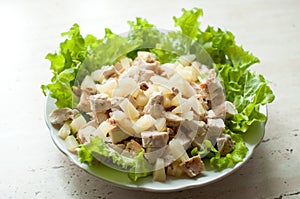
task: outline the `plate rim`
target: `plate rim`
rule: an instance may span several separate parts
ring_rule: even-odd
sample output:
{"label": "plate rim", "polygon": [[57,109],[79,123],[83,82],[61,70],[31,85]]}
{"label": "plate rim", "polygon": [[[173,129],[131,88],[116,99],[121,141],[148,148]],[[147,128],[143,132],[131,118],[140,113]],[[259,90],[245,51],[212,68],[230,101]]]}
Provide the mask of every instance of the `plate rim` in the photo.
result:
{"label": "plate rim", "polygon": [[248,151],[245,157],[242,162],[238,162],[234,167],[225,169],[216,177],[208,181],[197,184],[197,183],[184,185],[180,186],[159,189],[143,185],[129,184],[123,184],[110,181],[109,180],[97,175],[91,171],[87,169],[82,165],[85,163],[80,163],[77,157],[77,155],[73,154],[66,149],[61,146],[61,144],[56,140],[61,138],[54,134],[56,130],[52,125],[49,120],[49,105],[55,106],[54,99],[47,95],[46,97],[46,101],[44,109],[44,116],[45,122],[49,130],[50,136],[53,142],[56,147],[60,151],[74,164],[79,168],[83,170],[87,173],[106,183],[110,184],[117,187],[129,190],[136,190],[152,192],[168,192],[179,191],[187,189],[191,189],[208,185],[216,182],[221,180],[237,171],[249,161],[255,150],[261,143],[265,135],[265,127],[268,118],[268,114],[267,105],[261,106],[259,111],[266,115],[266,121],[259,124],[263,125],[263,131],[260,139],[250,150],[248,145]]}

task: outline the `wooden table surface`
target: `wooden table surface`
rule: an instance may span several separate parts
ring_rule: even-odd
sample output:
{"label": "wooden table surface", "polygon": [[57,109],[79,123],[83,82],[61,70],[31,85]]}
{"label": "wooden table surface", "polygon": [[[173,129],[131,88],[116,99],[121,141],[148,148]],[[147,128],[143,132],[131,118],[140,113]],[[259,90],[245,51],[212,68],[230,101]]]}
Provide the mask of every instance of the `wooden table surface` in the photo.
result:
{"label": "wooden table surface", "polygon": [[[2,94],[0,99],[1,105],[0,128],[1,151],[0,156],[0,198],[138,198],[295,198],[300,198],[300,101],[300,0],[267,0],[263,1],[255,0],[242,1],[238,0],[187,0],[183,1],[177,0],[168,1],[158,0],[145,1],[141,0],[116,0],[104,1],[100,0],[74,1],[40,1],[36,0],[18,1],[2,1],[0,3],[0,39],[1,75],[0,82]],[[252,69],[262,74],[269,80],[276,97],[275,101],[268,106],[269,116],[264,139],[249,162],[236,172],[222,180],[207,186],[194,189],[170,193],[156,193],[126,190],[110,185],[86,173],[70,162],[53,144],[44,120],[44,108],[45,98],[42,94],[40,85],[49,82],[51,75],[49,68],[49,62],[44,59],[46,54],[55,50],[62,39],[60,33],[69,29],[74,22],[78,23],[81,27],[83,35],[90,33],[103,37],[105,27],[110,27],[115,33],[121,33],[128,30],[127,20],[132,20],[137,16],[144,17],[161,28],[171,29],[173,25],[172,16],[181,14],[181,8],[191,8],[200,7],[204,9],[203,26],[210,24],[232,31],[236,36],[237,41],[261,59],[261,64],[255,65]]]}

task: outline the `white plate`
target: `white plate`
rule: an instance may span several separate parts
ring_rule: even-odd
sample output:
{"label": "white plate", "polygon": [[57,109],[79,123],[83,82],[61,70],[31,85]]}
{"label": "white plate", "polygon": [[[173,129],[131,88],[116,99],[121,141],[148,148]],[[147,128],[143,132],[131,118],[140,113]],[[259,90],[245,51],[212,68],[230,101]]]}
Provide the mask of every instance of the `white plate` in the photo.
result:
{"label": "white plate", "polygon": [[[49,121],[49,114],[56,108],[54,99],[47,97],[45,116],[46,122],[50,130],[50,134],[53,141],[60,151],[62,151],[71,161],[84,170],[89,173],[101,179],[111,183],[118,186],[125,188],[137,190],[144,190],[156,192],[163,192],[176,191],[184,189],[197,187],[206,185],[221,179],[227,176],[235,171],[245,164],[252,154],[257,145],[260,143],[264,135],[265,125],[264,123],[254,123],[244,137],[244,140],[249,150],[248,151],[243,161],[238,163],[232,168],[228,168],[221,171],[205,170],[207,171],[202,172],[203,174],[196,178],[174,178],[168,177],[168,180],[164,183],[152,181],[152,177],[151,176],[138,180],[138,182],[134,182],[129,179],[127,174],[113,169],[105,166],[101,164],[94,166],[89,166],[85,164],[79,162],[77,156],[69,152],[66,148],[63,140],[57,136],[57,129],[54,128]],[[266,106],[261,108],[261,112],[267,116],[267,110]]]}

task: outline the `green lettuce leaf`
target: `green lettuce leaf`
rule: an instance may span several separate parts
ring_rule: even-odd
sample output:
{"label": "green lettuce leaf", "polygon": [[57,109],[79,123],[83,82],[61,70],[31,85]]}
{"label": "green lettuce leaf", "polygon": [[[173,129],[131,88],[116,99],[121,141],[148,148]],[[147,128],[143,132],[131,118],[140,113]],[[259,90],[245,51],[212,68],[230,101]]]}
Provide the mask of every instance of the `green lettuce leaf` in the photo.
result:
{"label": "green lettuce leaf", "polygon": [[74,96],[71,88],[74,85],[75,79],[81,63],[84,61],[88,54],[90,49],[92,49],[102,41],[96,39],[93,35],[87,35],[85,39],[81,36],[78,24],[74,24],[69,31],[65,32],[60,35],[67,38],[64,42],[60,43],[60,47],[59,52],[51,53],[47,54],[46,59],[48,59],[51,63],[50,69],[52,70],[53,76],[50,83],[46,85],[41,86],[42,90],[45,95],[49,92],[50,96],[56,99],[56,105],[58,108],[67,107],[72,107],[73,103],[73,98]]}
{"label": "green lettuce leaf", "polygon": [[[60,44],[59,52],[49,53],[46,57],[51,63],[50,69],[52,70],[53,76],[50,83],[41,87],[45,96],[48,92],[52,98],[56,98],[56,104],[58,108],[67,107],[73,107],[74,96],[72,90],[73,85],[79,86],[82,79],[88,74],[104,65],[109,65],[115,63],[120,56],[126,55],[134,60],[138,50],[149,51],[156,54],[158,60],[162,63],[173,62],[181,55],[188,54],[196,54],[198,60],[207,65],[212,66],[218,71],[218,75],[223,84],[226,96],[226,100],[230,101],[236,106],[238,113],[231,119],[225,121],[227,130],[235,142],[235,151],[222,158],[218,152],[211,153],[215,156],[210,160],[213,167],[219,170],[232,166],[244,158],[247,150],[242,138],[238,133],[245,133],[248,129],[255,121],[262,122],[266,121],[266,116],[259,111],[261,106],[270,103],[274,100],[274,95],[268,83],[262,75],[253,72],[249,70],[252,65],[259,62],[259,59],[236,43],[234,35],[229,31],[225,31],[219,28],[208,26],[205,30],[201,30],[199,20],[203,13],[201,8],[196,8],[189,10],[182,9],[182,15],[179,17],[173,17],[175,23],[175,27],[179,27],[180,31],[171,31],[167,32],[159,31],[153,24],[149,23],[146,19],[138,18],[134,21],[129,21],[130,30],[127,35],[116,35],[108,28],[105,29],[105,35],[101,40],[92,35],[82,36],[78,25],[74,24],[69,31],[61,34],[67,39]],[[103,140],[91,139],[91,144],[80,145],[79,156],[80,161],[91,164],[95,155],[107,158],[117,165],[129,170],[129,177],[134,180],[149,174],[148,172],[141,172],[147,165],[143,158],[143,150],[132,160],[128,160],[117,153],[112,153],[109,147],[103,144]],[[194,150],[193,153],[199,153]]]}
{"label": "green lettuce leaf", "polygon": [[274,100],[274,95],[271,89],[268,85],[268,83],[263,76],[249,70],[240,70],[229,65],[221,65],[223,66],[218,66],[219,70],[219,76],[224,86],[227,100],[231,101],[235,106],[239,114],[234,115],[233,119],[226,120],[226,126],[231,130],[235,132],[246,132],[252,123],[256,121],[261,122],[266,121],[266,116],[259,111],[260,106],[265,104],[270,103]]}
{"label": "green lettuce leaf", "polygon": [[151,174],[151,166],[144,157],[144,150],[142,150],[133,158],[128,158],[119,154],[119,153],[108,147],[100,137],[92,137],[89,143],[84,144],[79,146],[78,155],[79,161],[83,163],[84,162],[88,164],[92,164],[93,160],[101,160],[100,162],[104,161],[107,163],[112,163],[123,171],[128,173],[128,177],[136,182],[140,177],[145,177]]}
{"label": "green lettuce leaf", "polygon": [[197,36],[199,31],[200,23],[198,20],[203,14],[203,13],[202,9],[198,8],[195,8],[190,10],[182,9],[183,15],[178,18],[177,18],[174,16],[173,18],[175,22],[175,26],[179,26],[181,28],[181,32],[185,35],[191,38],[191,39],[195,39]]}

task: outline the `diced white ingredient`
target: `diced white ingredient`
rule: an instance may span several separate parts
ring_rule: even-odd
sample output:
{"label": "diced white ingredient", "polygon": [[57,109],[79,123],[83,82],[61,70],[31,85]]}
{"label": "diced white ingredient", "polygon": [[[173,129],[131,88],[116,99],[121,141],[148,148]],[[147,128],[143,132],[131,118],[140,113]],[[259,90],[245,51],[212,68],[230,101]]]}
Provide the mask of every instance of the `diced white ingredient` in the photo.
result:
{"label": "diced white ingredient", "polygon": [[70,126],[73,133],[74,133],[78,132],[79,129],[83,127],[86,123],[86,122],[85,118],[81,115],[77,117],[71,122]]}
{"label": "diced white ingredient", "polygon": [[134,79],[126,77],[124,78],[119,80],[118,85],[118,87],[114,90],[113,94],[114,98],[116,96],[125,97],[130,94],[131,94],[135,91],[138,86],[137,82]]}
{"label": "diced white ingredient", "polygon": [[142,141],[142,143],[143,147],[148,148],[160,148],[166,146],[169,139],[169,135],[168,132],[164,132],[150,131],[145,131],[141,133]]}
{"label": "diced white ingredient", "polygon": [[132,120],[133,120],[139,117],[139,113],[131,102],[126,98],[119,104],[119,105],[126,115],[126,116]]}
{"label": "diced white ingredient", "polygon": [[173,106],[180,106],[178,105],[182,104],[183,100],[180,93],[178,93],[173,99],[172,97],[171,104]]}
{"label": "diced white ingredient", "polygon": [[110,96],[108,97],[112,97],[113,93],[116,88],[118,84],[117,85],[117,80],[113,78],[111,78],[106,81],[105,82],[105,83],[99,85],[98,83],[96,86],[96,87],[99,92],[100,93],[104,93],[108,95]]}
{"label": "diced white ingredient", "polygon": [[141,132],[146,130],[153,126],[154,125],[156,120],[151,116],[151,115],[148,114],[144,115],[137,120],[133,126],[133,128],[137,134],[141,133]]}
{"label": "diced white ingredient", "polygon": [[155,54],[145,51],[138,51],[137,55],[141,58],[147,62],[151,62],[155,60]]}
{"label": "diced white ingredient", "polygon": [[195,61],[193,62],[192,62],[191,66],[194,70],[194,72],[198,78],[199,74],[200,76],[200,70],[201,64],[199,62]]}
{"label": "diced white ingredient", "polygon": [[109,134],[113,144],[115,144],[122,141],[123,140],[129,137],[130,135],[124,132],[118,127],[117,127],[113,129],[109,132]]}
{"label": "diced white ingredient", "polygon": [[140,88],[138,87],[136,87],[134,91],[130,94],[131,96],[136,98],[140,92]]}
{"label": "diced white ingredient", "polygon": [[96,89],[96,85],[94,81],[91,77],[87,75],[84,79],[81,84],[81,89],[84,90],[91,92],[95,91]]}
{"label": "diced white ingredient", "polygon": [[143,93],[145,92],[140,92],[136,98],[136,102],[138,106],[143,107],[147,104],[148,100],[147,96]]}
{"label": "diced white ingredient", "polygon": [[176,71],[186,80],[192,82],[193,78],[193,76],[192,71],[185,68],[181,69]]}
{"label": "diced white ingredient", "polygon": [[130,66],[131,60],[128,58],[122,58],[120,61],[121,64],[123,68],[128,69]]}
{"label": "diced white ingredient", "polygon": [[163,104],[164,108],[170,108],[172,105],[170,98],[166,96],[164,96]]}
{"label": "diced white ingredient", "polygon": [[77,146],[78,148],[78,143],[74,136],[72,134],[71,136],[67,136],[65,140],[66,147],[70,152],[75,153],[76,151]]}
{"label": "diced white ingredient", "polygon": [[102,82],[104,78],[103,74],[103,70],[99,69],[100,70],[97,70],[91,73],[91,76],[94,81],[101,83]]}
{"label": "diced white ingredient", "polygon": [[189,159],[188,154],[187,154],[185,149],[184,148],[180,143],[178,140],[174,139],[170,141],[169,144],[170,151],[171,153],[175,159],[179,159],[179,157],[182,162],[188,161],[187,160]]}
{"label": "diced white ingredient", "polygon": [[121,130],[128,134],[133,135],[134,135],[134,131],[135,132],[133,128],[131,127],[133,127],[133,123],[132,120],[131,120],[127,118],[124,119],[120,121],[118,121],[118,125]]}
{"label": "diced white ingredient", "polygon": [[112,129],[116,127],[116,126],[111,125],[107,120],[103,122],[102,122],[94,132],[95,135],[98,136],[103,139],[107,136],[108,132],[112,130]]}
{"label": "diced white ingredient", "polygon": [[179,57],[179,62],[184,66],[189,66],[196,58],[197,57],[193,54],[188,54],[190,55],[184,55]]}
{"label": "diced white ingredient", "polygon": [[158,86],[158,90],[161,92],[162,92],[163,95],[166,96],[173,94],[173,90],[172,92],[171,88],[167,87],[162,85],[163,86]]}
{"label": "diced white ingredient", "polygon": [[181,77],[182,76],[178,74],[174,74],[170,79],[169,81],[169,85],[175,86],[182,94],[183,96],[190,97],[196,94],[195,90],[192,87],[185,79]]}
{"label": "diced white ingredient", "polygon": [[167,167],[167,175],[173,176],[175,177],[179,177],[183,175],[184,173],[184,171],[182,167],[180,166],[181,162],[179,161],[175,161]]}
{"label": "diced white ingredient", "polygon": [[154,77],[153,75],[150,79],[150,80],[153,84],[164,85],[168,85],[169,80],[163,77],[156,75]]}
{"label": "diced white ingredient", "polygon": [[115,110],[117,111],[113,111],[111,114],[111,118],[117,121],[120,121],[127,117],[127,116],[123,111]]}
{"label": "diced white ingredient", "polygon": [[153,175],[153,180],[156,181],[165,182],[166,180],[166,175],[164,165],[164,160],[162,158],[158,158],[156,161],[154,170]]}
{"label": "diced white ingredient", "polygon": [[77,136],[79,142],[82,143],[89,142],[90,140],[90,136],[93,135],[96,129],[94,126],[89,126],[87,123],[87,126],[85,126],[80,129],[79,130]]}
{"label": "diced white ingredient", "polygon": [[164,131],[166,128],[166,118],[160,118],[156,119],[156,120],[155,124],[154,124],[158,132],[159,131]]}
{"label": "diced white ingredient", "polygon": [[183,103],[178,106],[174,109],[171,111],[176,114],[181,113],[179,114],[185,113],[191,110],[191,106],[189,102],[185,101]]}
{"label": "diced white ingredient", "polygon": [[183,118],[190,121],[193,120],[194,116],[194,115],[193,111],[188,111],[181,114],[182,119]]}
{"label": "diced white ingredient", "polygon": [[65,138],[71,133],[70,126],[68,123],[64,123],[64,124],[60,129],[58,132],[58,136],[63,139],[67,139]]}
{"label": "diced white ingredient", "polygon": [[157,85],[154,85],[153,84],[149,85],[149,88],[144,92],[148,99],[149,97],[150,99],[150,95],[151,97],[152,93],[157,92],[159,92]]}
{"label": "diced white ingredient", "polygon": [[201,115],[205,114],[206,111],[205,110],[202,104],[203,103],[199,103],[201,102],[197,100],[195,96],[193,96],[189,98],[188,101],[192,108],[197,114],[201,116]]}

